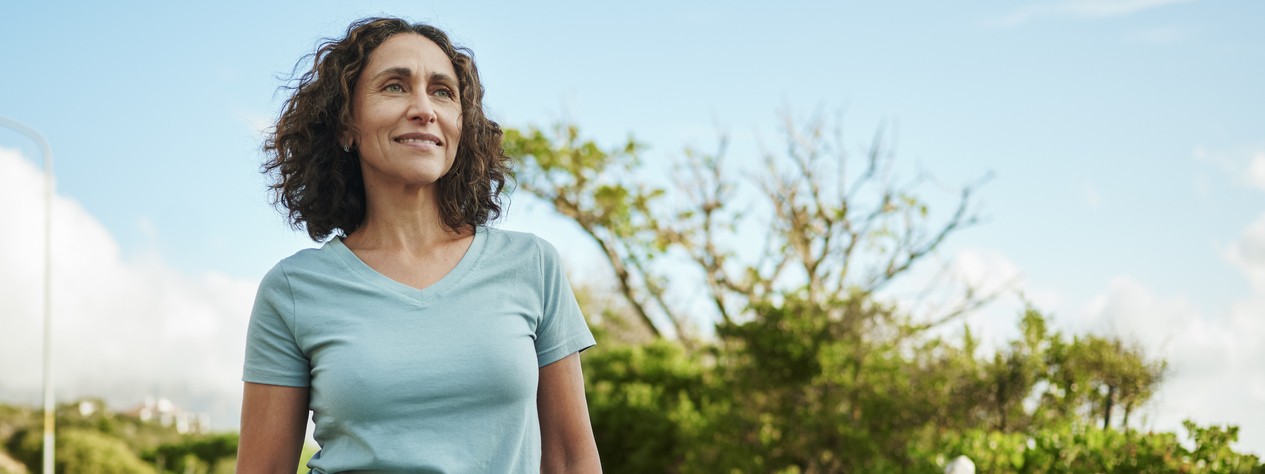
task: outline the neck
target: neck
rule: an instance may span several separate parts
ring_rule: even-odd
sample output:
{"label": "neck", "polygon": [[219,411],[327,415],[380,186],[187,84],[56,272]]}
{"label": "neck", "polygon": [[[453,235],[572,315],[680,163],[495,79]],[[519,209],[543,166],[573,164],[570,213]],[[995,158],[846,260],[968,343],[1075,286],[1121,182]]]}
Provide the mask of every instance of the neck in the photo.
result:
{"label": "neck", "polygon": [[470,235],[473,229],[468,226],[451,229],[445,226],[439,210],[435,186],[408,190],[392,190],[366,186],[366,213],[364,221],[359,228],[345,239],[344,243],[352,248],[423,253],[449,242]]}

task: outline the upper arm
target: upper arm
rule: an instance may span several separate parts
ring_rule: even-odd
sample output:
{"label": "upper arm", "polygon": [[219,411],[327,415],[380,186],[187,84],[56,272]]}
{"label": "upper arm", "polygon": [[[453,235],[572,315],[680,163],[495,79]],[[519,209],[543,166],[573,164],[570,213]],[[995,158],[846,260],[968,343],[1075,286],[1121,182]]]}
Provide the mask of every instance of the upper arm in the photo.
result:
{"label": "upper arm", "polygon": [[540,287],[542,304],[539,322],[535,329],[536,338],[535,342],[539,366],[543,367],[595,345],[595,340],[589,328],[566,276],[557,250],[546,241],[536,238],[535,242],[540,256]]}
{"label": "upper arm", "polygon": [[308,405],[309,389],[305,387],[293,387],[259,384],[248,382],[244,384],[241,418],[241,426],[238,450],[237,473],[281,473],[290,474],[296,471],[304,440],[308,416]]}
{"label": "upper arm", "polygon": [[281,262],[265,275],[258,289],[247,328],[243,380],[256,383],[290,386],[305,386],[310,384],[310,363],[296,330],[297,325],[295,311],[294,292],[283,266]]}
{"label": "upper arm", "polygon": [[541,430],[542,458],[542,472],[579,472],[588,473],[601,471],[600,461],[590,421],[585,397],[583,377],[578,353],[573,353],[555,362],[541,367],[539,371],[538,408]]}

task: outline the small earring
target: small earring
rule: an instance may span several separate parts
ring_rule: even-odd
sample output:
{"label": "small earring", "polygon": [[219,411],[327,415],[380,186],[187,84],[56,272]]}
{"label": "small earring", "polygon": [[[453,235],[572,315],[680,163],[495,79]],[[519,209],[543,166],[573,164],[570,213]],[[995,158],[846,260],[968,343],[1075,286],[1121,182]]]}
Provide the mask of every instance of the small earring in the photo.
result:
{"label": "small earring", "polygon": [[344,151],[345,152],[350,153],[351,147],[352,146],[348,143],[349,144],[343,144],[342,148]]}

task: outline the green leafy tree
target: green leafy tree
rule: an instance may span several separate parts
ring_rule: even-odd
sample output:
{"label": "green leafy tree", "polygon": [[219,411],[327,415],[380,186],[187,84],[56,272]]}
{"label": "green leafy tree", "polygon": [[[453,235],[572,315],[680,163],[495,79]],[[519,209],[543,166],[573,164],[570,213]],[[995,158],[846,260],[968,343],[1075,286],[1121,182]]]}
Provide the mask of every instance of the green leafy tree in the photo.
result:
{"label": "green leafy tree", "polygon": [[[183,434],[173,425],[164,424],[157,420],[142,420],[135,416],[116,413],[109,409],[102,400],[89,398],[59,405],[56,413],[57,439],[56,463],[60,472],[117,472],[145,472],[206,473],[232,472],[238,437],[235,433],[211,434],[199,433]],[[0,446],[32,472],[40,472],[42,459],[42,417],[40,411],[29,407],[0,405]]]}
{"label": "green leafy tree", "polygon": [[222,466],[235,464],[238,441],[238,434],[221,434],[187,437],[176,442],[163,444],[146,452],[143,457],[147,461],[161,467],[165,471],[181,473],[204,473],[213,472]]}
{"label": "green leafy tree", "polygon": [[[134,454],[123,440],[95,431],[79,428],[59,429],[56,438],[56,450],[54,455],[55,471],[69,473],[133,474],[154,473],[154,469]],[[15,440],[13,452],[32,472],[39,472],[42,459],[42,435],[37,431],[26,431]]]}
{"label": "green leafy tree", "polygon": [[[1020,336],[992,353],[982,353],[968,326],[959,341],[932,331],[979,307],[1000,292],[967,287],[929,313],[896,305],[883,293],[956,232],[976,223],[972,196],[982,181],[961,187],[956,206],[938,215],[918,195],[925,178],[898,182],[881,132],[859,156],[845,153],[840,134],[826,133],[825,121],[814,118],[801,127],[787,119],[785,153],[765,155],[766,171],[747,187],[759,190],[767,213],[754,212],[725,166],[725,139],[714,155],[687,150],[672,193],[657,180],[639,178],[641,144],[632,140],[608,149],[582,138],[576,126],[505,131],[506,151],[518,161],[518,189],[535,196],[575,222],[602,251],[611,267],[620,301],[600,301],[589,288],[577,292],[601,344],[585,356],[586,385],[594,428],[608,472],[939,472],[948,458],[960,454],[977,457],[983,472],[1243,472],[1261,468],[1258,459],[1233,452],[1234,428],[1189,428],[1201,447],[1185,452],[1170,433],[1139,433],[1129,427],[1129,415],[1146,402],[1163,378],[1164,365],[1118,339],[1089,335],[1069,338],[1050,328],[1044,315],[1031,307],[1020,316]],[[683,265],[697,271],[709,311],[668,296]],[[762,241],[758,257],[743,260],[734,244]],[[634,320],[651,338],[626,337]],[[696,324],[713,324],[715,337],[703,337]]]}
{"label": "green leafy tree", "polygon": [[1234,453],[1229,444],[1238,438],[1234,427],[1201,427],[1187,420],[1184,425],[1194,444],[1193,450],[1185,448],[1174,433],[1141,433],[1100,428],[1087,423],[1067,423],[1038,430],[1031,433],[1007,433],[985,430],[969,430],[946,437],[942,449],[946,452],[964,454],[971,458],[980,473],[1106,473],[1256,473],[1265,472],[1265,467],[1256,456]]}
{"label": "green leafy tree", "polygon": [[596,429],[595,437],[602,454],[604,466],[608,472],[672,472],[688,454],[690,447],[698,444],[697,437],[707,429],[704,423],[708,415],[699,411],[716,397],[709,383],[704,380],[704,365],[695,357],[688,355],[679,345],[660,340],[643,345],[609,345],[602,341],[597,348],[585,354],[586,389],[592,423],[598,427],[620,427],[624,429]]}
{"label": "green leafy tree", "polygon": [[[610,150],[581,139],[576,126],[556,126],[551,137],[540,129],[506,130],[506,150],[518,160],[518,188],[538,197],[577,223],[605,253],[628,309],[658,338],[682,344],[685,358],[703,349],[701,365],[713,385],[708,390],[684,392],[659,379],[632,383],[606,371],[602,361],[586,355],[599,407],[608,400],[655,400],[651,405],[667,413],[685,406],[710,423],[708,430],[680,429],[704,436],[703,446],[717,446],[720,451],[687,450],[682,466],[750,468],[751,453],[768,453],[755,468],[833,469],[849,458],[900,451],[910,427],[934,409],[891,394],[916,391],[901,369],[906,361],[897,355],[912,335],[956,317],[988,298],[970,293],[957,305],[916,325],[872,297],[936,248],[951,233],[976,222],[969,209],[974,186],[964,187],[956,210],[940,224],[930,225],[928,206],[913,196],[919,181],[896,185],[891,172],[891,156],[880,143],[865,151],[860,171],[851,176],[843,171],[848,158],[838,140],[826,143],[824,120],[812,120],[803,129],[786,122],[790,167],[768,155],[766,179],[756,183],[770,208],[761,256],[754,262],[740,262],[730,244],[744,224],[745,211],[731,206],[737,186],[725,172],[722,150],[710,156],[689,150],[677,183],[684,206],[672,206],[663,187],[635,177],[641,146],[632,139]],[[699,316],[667,303],[668,276],[656,264],[674,249],[700,271],[715,313],[719,340],[700,345],[690,324]],[[605,423],[595,415],[599,433],[628,433],[632,426]],[[892,435],[881,440],[870,435],[881,432]],[[724,435],[745,432],[743,440]],[[816,426],[808,437],[802,426]],[[679,452],[659,459],[677,460]],[[803,282],[787,287],[785,279]],[[839,427],[857,427],[841,434]]]}

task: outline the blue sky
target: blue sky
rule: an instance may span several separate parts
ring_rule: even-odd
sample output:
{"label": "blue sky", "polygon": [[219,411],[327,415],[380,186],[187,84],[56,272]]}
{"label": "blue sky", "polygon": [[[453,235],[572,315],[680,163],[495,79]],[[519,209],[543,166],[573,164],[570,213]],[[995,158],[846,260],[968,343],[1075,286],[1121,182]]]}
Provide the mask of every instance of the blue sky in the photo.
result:
{"label": "blue sky", "polygon": [[[93,378],[69,368],[81,353],[122,364],[144,357],[222,360],[206,370],[234,377],[252,286],[277,260],[312,242],[290,230],[268,204],[258,169],[260,133],[281,105],[280,80],[322,37],[338,35],[353,18],[385,13],[438,24],[474,51],[484,78],[490,115],[507,127],[572,120],[591,138],[613,145],[631,134],[650,146],[643,159],[662,170],[688,146],[711,150],[719,130],[731,136],[730,159],[749,170],[759,164],[757,138],[776,148],[781,114],[841,113],[848,144],[862,146],[881,124],[894,131],[899,163],[927,170],[951,188],[993,172],[979,196],[986,223],[958,234],[937,257],[980,282],[1018,277],[1021,289],[1069,331],[1115,331],[1140,341],[1171,360],[1176,372],[1155,403],[1152,423],[1170,430],[1181,417],[1242,424],[1244,446],[1265,454],[1265,369],[1252,367],[1265,359],[1265,253],[1265,74],[1265,4],[1244,0],[1051,0],[958,2],[730,2],[560,3],[380,2],[233,2],[187,6],[143,3],[35,2],[0,5],[0,114],[41,130],[55,149],[58,192],[71,230],[63,246],[106,250],[96,268],[62,251],[60,270],[80,277],[64,283],[66,317],[101,331],[120,331],[130,320],[159,325],[152,337],[176,335],[188,344],[152,349],[112,346],[66,326],[68,346],[59,350],[67,391],[110,391],[121,404],[140,390],[162,391],[226,424],[235,423],[234,386],[167,374],[178,364],[147,369],[174,382],[148,380],[144,375]],[[37,174],[10,162],[2,175],[4,220],[14,228],[1,240],[0,282],[28,280],[39,227]],[[503,226],[536,232],[573,252],[566,257],[575,271],[601,271],[577,232],[528,198],[517,198]],[[11,366],[12,349],[0,370],[0,396],[27,400],[39,381]],[[0,315],[34,328],[39,302],[14,291],[0,299]],[[1015,321],[1013,298],[969,320],[1002,338]],[[36,148],[20,136],[0,129],[0,157],[37,166]],[[92,276],[111,280],[128,299],[101,293]],[[174,285],[162,298],[132,286],[157,283]],[[929,190],[933,206],[947,207],[953,194]]]}

